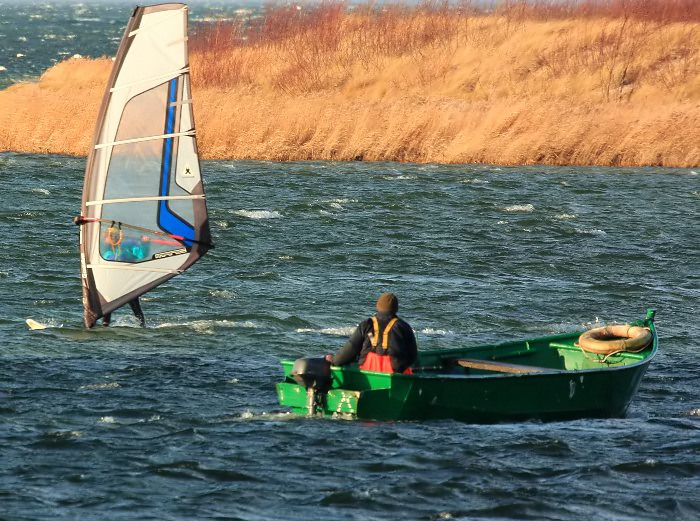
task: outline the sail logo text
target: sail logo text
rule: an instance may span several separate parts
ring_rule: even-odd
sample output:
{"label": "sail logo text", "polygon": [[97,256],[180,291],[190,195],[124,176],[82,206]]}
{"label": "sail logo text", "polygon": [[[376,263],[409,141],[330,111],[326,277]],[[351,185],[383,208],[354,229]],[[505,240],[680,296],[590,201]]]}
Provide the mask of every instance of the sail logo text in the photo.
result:
{"label": "sail logo text", "polygon": [[160,252],[153,255],[154,260],[155,259],[160,259],[170,257],[176,255],[187,253],[187,248],[183,247],[184,248],[180,248],[163,252]]}

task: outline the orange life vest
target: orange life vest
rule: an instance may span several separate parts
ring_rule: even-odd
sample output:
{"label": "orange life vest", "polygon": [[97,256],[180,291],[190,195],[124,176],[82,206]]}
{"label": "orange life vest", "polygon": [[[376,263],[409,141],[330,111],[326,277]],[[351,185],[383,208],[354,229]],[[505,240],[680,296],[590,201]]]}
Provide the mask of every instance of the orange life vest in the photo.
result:
{"label": "orange life vest", "polygon": [[123,232],[121,228],[121,223],[119,223],[119,227],[117,229],[114,225],[113,221],[106,232],[105,238],[105,242],[110,245],[112,252],[116,260],[120,255],[120,246],[123,240]]}
{"label": "orange life vest", "polygon": [[[394,373],[391,363],[391,359],[387,352],[388,348],[389,335],[392,328],[397,321],[397,317],[392,318],[385,327],[382,335],[381,354],[377,348],[379,344],[380,330],[377,316],[371,317],[373,325],[373,331],[369,337],[372,348],[372,351],[368,352],[364,361],[359,367],[359,369],[378,372]],[[408,368],[402,373],[407,374],[412,374],[411,368]]]}

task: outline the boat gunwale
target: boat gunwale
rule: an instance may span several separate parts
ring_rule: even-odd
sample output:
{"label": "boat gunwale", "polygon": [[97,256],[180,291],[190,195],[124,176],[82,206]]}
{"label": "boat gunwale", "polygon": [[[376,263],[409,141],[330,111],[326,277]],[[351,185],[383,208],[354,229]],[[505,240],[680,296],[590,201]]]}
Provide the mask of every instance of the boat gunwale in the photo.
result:
{"label": "boat gunwale", "polygon": [[[440,373],[436,366],[435,373],[420,370],[412,373],[386,373],[359,369],[357,365],[339,366],[331,366],[331,372],[334,381],[338,378],[334,374],[362,374],[371,375],[376,378],[392,379],[451,380],[469,380],[526,378],[579,375],[603,372],[607,373],[624,371],[638,368],[642,366],[648,366],[657,353],[658,349],[658,335],[652,317],[630,323],[650,328],[652,335],[650,350],[645,356],[641,356],[649,347],[638,353],[619,353],[625,355],[636,355],[630,359],[640,356],[638,360],[619,366],[602,366],[597,368],[575,369],[559,369],[537,366],[540,372],[508,373],[499,372],[480,374],[460,374]],[[518,340],[511,340],[495,344],[488,344],[469,346],[462,348],[448,348],[425,352],[432,356],[449,355],[461,351],[471,349],[499,349],[524,343],[551,342],[580,335],[586,330],[574,332],[562,333]],[[294,365],[294,359],[285,359],[280,361],[283,367]],[[285,378],[289,377],[289,372],[285,370]],[[343,389],[339,386],[334,389]]]}

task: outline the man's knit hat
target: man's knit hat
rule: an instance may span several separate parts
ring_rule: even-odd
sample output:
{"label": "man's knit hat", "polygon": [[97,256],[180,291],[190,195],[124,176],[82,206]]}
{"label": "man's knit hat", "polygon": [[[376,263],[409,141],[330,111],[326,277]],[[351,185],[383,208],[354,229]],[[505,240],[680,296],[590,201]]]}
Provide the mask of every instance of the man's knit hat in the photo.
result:
{"label": "man's knit hat", "polygon": [[398,298],[392,293],[388,292],[382,294],[377,301],[376,306],[377,311],[381,313],[388,313],[386,312],[395,313],[398,311]]}

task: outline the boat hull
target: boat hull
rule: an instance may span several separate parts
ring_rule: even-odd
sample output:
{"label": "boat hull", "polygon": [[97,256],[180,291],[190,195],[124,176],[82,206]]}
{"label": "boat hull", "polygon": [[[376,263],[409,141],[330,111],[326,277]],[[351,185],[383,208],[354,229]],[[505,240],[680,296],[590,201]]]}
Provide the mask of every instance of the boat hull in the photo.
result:
{"label": "boat hull", "polygon": [[[292,376],[294,360],[282,360],[285,380],[277,384],[277,393],[280,404],[299,414],[313,414],[379,420],[408,420],[453,419],[467,422],[486,423],[507,421],[538,420],[546,421],[624,416],[656,351],[658,341],[652,319],[644,323],[653,331],[653,343],[640,353],[621,353],[605,360],[582,352],[575,344],[580,332],[502,344],[432,352],[423,354],[413,375],[362,371],[352,366],[331,368],[331,388],[314,399],[313,392],[298,384]],[[516,365],[498,360],[524,362],[528,365]]]}

